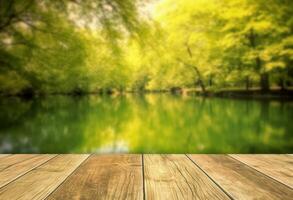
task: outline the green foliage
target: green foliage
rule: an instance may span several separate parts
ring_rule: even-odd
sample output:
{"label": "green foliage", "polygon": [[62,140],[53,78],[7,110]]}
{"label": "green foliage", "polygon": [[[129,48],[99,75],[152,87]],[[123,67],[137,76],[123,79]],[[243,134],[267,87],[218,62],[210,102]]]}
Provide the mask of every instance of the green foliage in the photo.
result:
{"label": "green foliage", "polygon": [[203,90],[233,86],[244,87],[260,86],[264,91],[269,85],[273,86],[278,85],[284,88],[292,85],[293,73],[292,62],[293,58],[292,13],[293,4],[291,0],[181,0],[167,0],[155,2],[124,0],[82,0],[63,0],[59,1],[49,0],[40,1],[32,0],[24,2],[20,0],[7,1],[0,0],[0,93],[7,94],[15,94],[31,92],[36,93],[80,93],[85,92],[133,90],[137,91],[150,90],[162,90],[176,88],[195,88],[199,87]]}
{"label": "green foliage", "polygon": [[[276,73],[282,73],[278,76],[285,81],[288,77],[293,75],[287,74],[290,70],[292,61],[290,54],[292,50],[292,45],[287,45],[292,37],[292,16],[288,13],[292,13],[292,1],[278,1],[274,0],[268,1],[256,0],[258,1],[242,0],[231,1],[227,0],[216,1],[212,0],[208,1],[200,0],[194,1],[190,0],[180,1],[167,0],[162,3],[159,8],[162,12],[158,15],[157,20],[163,22],[162,25],[167,32],[168,50],[173,60],[180,58],[180,59],[196,67],[201,75],[200,77],[195,73],[193,79],[197,80],[201,78],[205,84],[212,79],[213,83],[221,87],[225,85],[236,85],[240,82],[249,79],[254,82],[258,80],[257,76],[261,76],[265,73],[270,73],[272,77]],[[184,74],[182,84],[176,85],[184,87],[184,83],[190,85],[193,80]],[[176,78],[180,78],[182,68],[178,67],[179,63],[175,66],[177,73]],[[173,67],[169,66],[169,70],[174,71]],[[185,71],[190,71],[190,68],[186,68]],[[174,80],[173,84],[177,84]]]}

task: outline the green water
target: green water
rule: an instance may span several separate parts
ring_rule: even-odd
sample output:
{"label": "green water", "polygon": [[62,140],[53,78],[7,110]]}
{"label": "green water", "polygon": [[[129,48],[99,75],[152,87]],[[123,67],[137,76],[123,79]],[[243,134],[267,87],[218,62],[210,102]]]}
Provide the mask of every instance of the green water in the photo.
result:
{"label": "green water", "polygon": [[0,153],[88,153],[92,152],[103,153],[125,152],[130,153],[267,153],[293,153],[293,102],[267,101],[244,100],[174,96],[165,94],[151,94],[143,96],[131,95],[114,97],[104,96],[71,97],[55,96],[30,100],[24,100],[13,98],[0,99]]}

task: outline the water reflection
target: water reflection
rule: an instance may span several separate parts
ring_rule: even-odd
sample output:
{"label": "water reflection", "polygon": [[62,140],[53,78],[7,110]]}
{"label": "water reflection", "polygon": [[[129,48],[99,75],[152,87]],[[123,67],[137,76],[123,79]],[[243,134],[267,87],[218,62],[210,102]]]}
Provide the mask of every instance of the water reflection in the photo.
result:
{"label": "water reflection", "polygon": [[104,96],[90,96],[77,98],[60,96],[55,96],[27,101],[12,98],[0,99],[0,153],[81,153],[85,152],[110,153],[114,152],[149,153],[293,153],[293,137],[292,133],[293,127],[293,102],[239,100],[174,96],[163,94],[150,94],[145,96],[131,95],[114,97]]}

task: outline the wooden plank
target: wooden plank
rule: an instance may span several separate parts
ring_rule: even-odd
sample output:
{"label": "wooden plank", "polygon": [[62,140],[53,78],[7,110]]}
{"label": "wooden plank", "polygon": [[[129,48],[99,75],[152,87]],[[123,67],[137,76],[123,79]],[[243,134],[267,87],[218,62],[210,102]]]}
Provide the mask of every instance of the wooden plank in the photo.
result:
{"label": "wooden plank", "polygon": [[286,186],[264,175],[236,160],[228,156],[224,155],[189,155],[192,160],[201,168],[231,196],[236,199],[292,199],[293,195],[293,190]]}
{"label": "wooden plank", "polygon": [[229,197],[213,182],[191,161],[184,155],[144,155],[144,173],[145,181],[146,199],[214,199],[229,199]]}
{"label": "wooden plank", "polygon": [[64,155],[59,155],[21,177],[0,189],[0,199],[7,199],[11,200],[18,199],[43,199],[47,196],[59,186],[65,179],[68,176],[89,156],[87,155],[73,155],[68,154]]}
{"label": "wooden plank", "polygon": [[10,155],[11,154],[0,154],[0,159],[4,157],[6,157]]}
{"label": "wooden plank", "polygon": [[7,156],[3,156],[0,160],[0,171],[1,171],[9,167],[10,166],[11,166],[24,161],[29,159],[35,156],[34,154],[14,154],[16,155]]}
{"label": "wooden plank", "polygon": [[243,155],[229,155],[232,157],[242,162],[263,173],[269,176],[290,187],[293,188],[293,157],[289,155],[267,155],[269,154],[263,155],[245,155],[241,154]]}
{"label": "wooden plank", "polygon": [[[33,157],[29,157],[29,158],[20,162],[17,162],[12,164],[1,170],[0,171],[0,188],[19,177],[31,170],[39,166],[55,156],[57,155],[34,155]],[[13,157],[14,160],[16,156],[17,157],[19,158],[19,156],[15,155],[10,157],[10,161]],[[8,161],[9,161],[9,159],[5,159]]]}
{"label": "wooden plank", "polygon": [[47,199],[60,199],[64,200],[79,199],[129,199],[143,199],[143,191],[142,168],[142,160],[141,155],[93,155],[85,162],[53,193]]}

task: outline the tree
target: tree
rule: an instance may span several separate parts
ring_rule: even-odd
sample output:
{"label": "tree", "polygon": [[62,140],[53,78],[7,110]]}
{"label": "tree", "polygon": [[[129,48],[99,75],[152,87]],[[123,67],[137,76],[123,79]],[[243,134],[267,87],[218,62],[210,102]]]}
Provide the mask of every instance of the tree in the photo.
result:
{"label": "tree", "polygon": [[[21,80],[16,83],[23,84],[14,86],[17,90],[9,92],[10,88],[1,87],[2,92],[7,93],[22,93],[27,91],[34,92],[38,91],[45,92],[65,92],[84,90],[87,84],[89,73],[82,68],[87,59],[84,47],[86,46],[84,38],[81,34],[80,29],[86,29],[90,32],[93,29],[101,34],[116,56],[119,52],[120,44],[124,37],[132,37],[137,38],[139,34],[140,22],[137,10],[138,6],[138,1],[126,0],[121,1],[115,0],[101,0],[97,1],[91,0],[63,0],[59,1],[51,0],[39,1],[35,0],[31,0],[24,2],[20,0],[12,0],[10,1],[0,0],[0,71],[1,69],[0,81],[6,82],[14,76]],[[121,81],[118,85],[122,86]]]}

